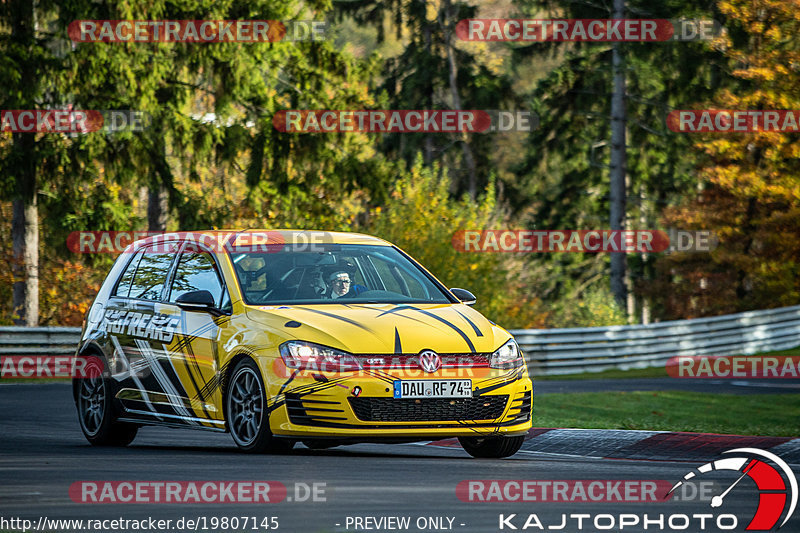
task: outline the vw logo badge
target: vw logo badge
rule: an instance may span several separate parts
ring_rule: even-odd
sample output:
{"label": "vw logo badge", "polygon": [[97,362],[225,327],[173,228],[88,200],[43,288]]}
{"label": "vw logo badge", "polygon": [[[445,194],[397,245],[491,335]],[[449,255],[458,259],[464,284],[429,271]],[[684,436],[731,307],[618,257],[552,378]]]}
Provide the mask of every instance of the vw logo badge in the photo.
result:
{"label": "vw logo badge", "polygon": [[432,373],[440,369],[442,363],[438,354],[431,350],[423,350],[419,355],[418,359],[420,368],[422,368],[425,372]]}

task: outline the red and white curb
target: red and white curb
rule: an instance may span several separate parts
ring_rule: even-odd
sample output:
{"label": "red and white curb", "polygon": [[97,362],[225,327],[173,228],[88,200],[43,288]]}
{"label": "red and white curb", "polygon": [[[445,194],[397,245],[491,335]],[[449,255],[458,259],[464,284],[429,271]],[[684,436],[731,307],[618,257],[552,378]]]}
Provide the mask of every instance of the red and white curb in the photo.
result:
{"label": "red and white curb", "polygon": [[[800,464],[800,438],[786,437],[749,436],[681,432],[586,429],[531,428],[521,450],[546,454],[594,458],[640,460],[685,461],[693,462],[713,459],[724,451],[734,448],[749,447],[771,451],[789,463]],[[444,439],[427,444],[434,446],[459,447],[457,439]]]}

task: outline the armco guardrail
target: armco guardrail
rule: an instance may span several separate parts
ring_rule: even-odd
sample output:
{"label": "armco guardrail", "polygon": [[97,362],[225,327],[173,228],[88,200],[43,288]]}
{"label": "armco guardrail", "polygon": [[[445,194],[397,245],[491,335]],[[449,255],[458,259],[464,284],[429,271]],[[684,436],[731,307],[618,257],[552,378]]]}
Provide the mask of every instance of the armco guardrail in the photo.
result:
{"label": "armco guardrail", "polygon": [[511,332],[525,353],[532,375],[553,375],[600,371],[610,369],[628,369],[664,365],[670,357],[707,355],[718,356],[759,353],[800,347],[800,306],[788,307],[698,319],[670,321],[644,325],[552,329],[544,330],[515,330]]}
{"label": "armco guardrail", "polygon": [[[670,357],[703,355],[718,356],[758,353],[800,347],[800,306],[789,307],[698,319],[672,321],[643,325],[511,331],[525,352],[532,375],[554,375],[600,371],[613,368],[626,369],[663,365]],[[73,355],[79,339],[80,329],[67,327],[0,327],[0,355]]]}
{"label": "armco guardrail", "polygon": [[0,327],[0,356],[32,356],[55,355],[74,355],[80,338],[80,328],[72,327]]}

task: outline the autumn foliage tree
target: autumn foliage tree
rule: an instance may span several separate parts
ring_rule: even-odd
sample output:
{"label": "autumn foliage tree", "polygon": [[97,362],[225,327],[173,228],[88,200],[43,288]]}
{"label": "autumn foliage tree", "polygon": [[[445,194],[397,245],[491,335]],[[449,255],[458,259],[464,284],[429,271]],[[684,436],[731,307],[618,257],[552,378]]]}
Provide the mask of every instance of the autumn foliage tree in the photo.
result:
{"label": "autumn foliage tree", "polygon": [[[713,230],[719,236],[720,244],[711,254],[675,254],[667,257],[658,264],[660,284],[650,288],[654,295],[661,294],[668,315],[685,317],[716,314],[797,304],[800,300],[800,139],[797,132],[762,131],[747,133],[717,133],[698,135],[695,146],[701,158],[697,169],[701,190],[692,200],[666,214],[666,224],[678,227]],[[723,41],[732,74],[740,82],[738,90],[722,89],[706,107],[734,110],[800,110],[800,7],[796,1],[774,0],[727,0],[719,3],[719,9],[727,18],[725,25],[730,31]],[[670,291],[662,290],[668,283]]]}

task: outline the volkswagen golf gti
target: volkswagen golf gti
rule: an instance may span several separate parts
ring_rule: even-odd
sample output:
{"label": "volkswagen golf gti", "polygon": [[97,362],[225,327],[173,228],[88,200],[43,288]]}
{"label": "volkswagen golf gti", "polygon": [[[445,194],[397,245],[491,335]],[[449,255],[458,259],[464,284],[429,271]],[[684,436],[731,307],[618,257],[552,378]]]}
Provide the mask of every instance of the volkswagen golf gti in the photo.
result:
{"label": "volkswagen golf gti", "polygon": [[75,360],[98,371],[73,378],[73,391],[81,429],[92,445],[129,445],[142,425],[183,427],[230,433],[236,445],[245,452],[287,453],[298,441],[313,449],[360,442],[395,443],[456,438],[471,456],[485,458],[509,457],[519,450],[532,423],[533,388],[521,350],[510,334],[474,310],[475,297],[465,289],[449,289],[401,249],[379,238],[360,234],[283,230],[251,230],[162,234],[134,242],[118,257],[88,312]]}

